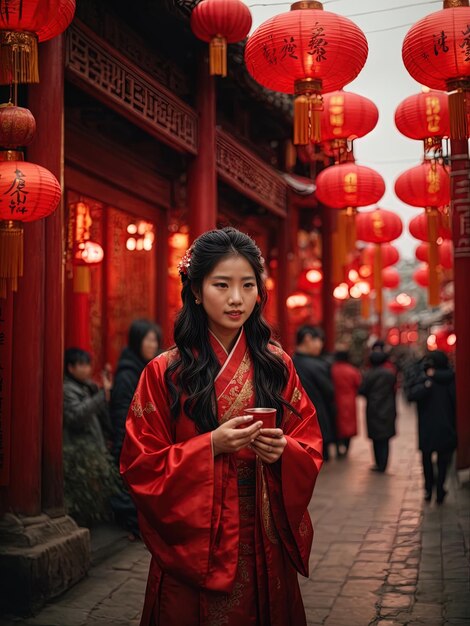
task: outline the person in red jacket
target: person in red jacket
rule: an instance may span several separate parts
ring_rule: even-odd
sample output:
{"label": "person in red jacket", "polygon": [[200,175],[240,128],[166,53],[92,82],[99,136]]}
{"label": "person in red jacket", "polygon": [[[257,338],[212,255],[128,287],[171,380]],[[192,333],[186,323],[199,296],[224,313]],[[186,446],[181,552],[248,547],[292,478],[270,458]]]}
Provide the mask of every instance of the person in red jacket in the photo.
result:
{"label": "person in red jacket", "polygon": [[337,443],[338,457],[345,457],[349,448],[351,438],[357,435],[356,398],[361,381],[361,375],[359,370],[348,362],[348,352],[344,350],[338,350],[335,355],[335,361],[331,369],[331,373],[335,390],[335,399],[337,410],[336,418],[337,434]]}

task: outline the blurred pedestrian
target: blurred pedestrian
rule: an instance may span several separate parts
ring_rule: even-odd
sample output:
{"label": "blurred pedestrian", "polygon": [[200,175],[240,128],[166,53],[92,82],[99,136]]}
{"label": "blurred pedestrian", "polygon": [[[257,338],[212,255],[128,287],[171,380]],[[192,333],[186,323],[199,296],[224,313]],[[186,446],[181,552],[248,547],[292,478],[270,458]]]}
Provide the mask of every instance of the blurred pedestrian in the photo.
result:
{"label": "blurred pedestrian", "polygon": [[357,435],[357,422],[356,399],[362,378],[360,371],[349,362],[349,356],[347,350],[338,350],[335,354],[335,361],[331,368],[331,372],[335,393],[336,417],[337,453],[339,458],[346,456],[349,449],[351,438]]}
{"label": "blurred pedestrian", "polygon": [[[436,487],[436,498],[438,505],[443,502],[447,492],[444,487],[447,471],[454,451],[457,445],[456,422],[456,401],[455,378],[454,372],[445,353],[439,350],[427,353],[421,363],[422,367],[420,374],[414,381],[408,393],[409,400],[417,402],[419,446],[421,451],[425,488],[425,501],[431,501],[434,487]],[[433,452],[437,453],[437,477],[435,477],[434,465],[432,458]]]}
{"label": "blurred pedestrian", "polygon": [[396,376],[387,365],[387,355],[383,351],[373,350],[369,356],[371,368],[365,372],[362,383],[359,389],[359,394],[365,396],[367,401],[366,412],[366,417],[368,436],[372,440],[376,465],[370,469],[382,473],[386,471],[389,455],[389,440],[395,435],[396,407],[395,389],[396,385]]}
{"label": "blurred pedestrian", "polygon": [[[145,319],[138,319],[133,321],[129,329],[128,338],[128,346],[123,349],[118,364],[111,396],[110,413],[113,430],[113,442],[112,451],[115,462],[118,468],[125,432],[125,424],[128,411],[140,377],[147,363],[157,356],[162,341],[161,330],[155,323]],[[119,493],[113,496],[111,503],[117,522],[129,532],[128,537],[131,541],[140,536],[136,508],[124,484],[122,484],[122,488]]]}
{"label": "blurred pedestrian", "polygon": [[108,411],[108,405],[112,383],[112,377],[109,366],[102,372],[102,386],[101,390],[91,379],[92,368],[90,353],[78,348],[71,348],[66,350],[64,359],[63,442],[65,497],[69,514],[82,524],[87,525],[109,517],[109,498],[117,487],[118,475],[107,446],[106,440],[111,436],[111,428]]}
{"label": "blurred pedestrian", "polygon": [[323,438],[323,457],[325,461],[329,461],[329,453],[328,446],[336,441],[335,424],[335,392],[329,363],[322,356],[325,340],[324,330],[318,327],[304,325],[297,330],[296,349],[292,359],[297,372],[304,388],[315,407]]}

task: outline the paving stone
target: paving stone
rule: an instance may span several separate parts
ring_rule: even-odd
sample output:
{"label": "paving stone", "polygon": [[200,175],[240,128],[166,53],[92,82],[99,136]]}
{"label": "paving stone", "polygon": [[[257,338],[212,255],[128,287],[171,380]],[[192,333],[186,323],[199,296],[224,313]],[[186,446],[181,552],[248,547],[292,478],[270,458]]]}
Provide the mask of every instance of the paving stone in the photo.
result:
{"label": "paving stone", "polygon": [[412,599],[409,595],[398,593],[390,593],[382,596],[380,602],[381,607],[388,608],[408,609],[412,603]]}

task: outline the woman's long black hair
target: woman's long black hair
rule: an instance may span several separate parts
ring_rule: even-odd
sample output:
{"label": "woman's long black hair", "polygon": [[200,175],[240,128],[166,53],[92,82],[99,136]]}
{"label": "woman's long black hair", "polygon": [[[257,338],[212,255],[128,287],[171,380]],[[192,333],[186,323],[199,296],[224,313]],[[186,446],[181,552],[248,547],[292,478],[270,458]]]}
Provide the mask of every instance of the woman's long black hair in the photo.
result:
{"label": "woman's long black hair", "polygon": [[208,231],[195,240],[191,248],[191,256],[187,274],[183,274],[182,307],[175,321],[174,336],[179,355],[167,368],[165,378],[170,392],[172,416],[176,419],[180,414],[182,393],[186,396],[183,406],[184,413],[195,422],[198,432],[202,433],[211,431],[219,427],[214,382],[221,367],[209,341],[207,316],[202,306],[195,303],[195,293],[201,293],[203,280],[221,260],[232,255],[241,255],[249,262],[255,273],[258,292],[258,300],[251,315],[244,325],[246,337],[254,368],[254,385],[256,406],[277,408],[277,425],[281,424],[284,406],[297,413],[281,395],[288,380],[288,369],[281,356],[269,348],[272,332],[262,315],[267,298],[263,277],[263,262],[260,250],[249,236],[229,227],[218,230]]}

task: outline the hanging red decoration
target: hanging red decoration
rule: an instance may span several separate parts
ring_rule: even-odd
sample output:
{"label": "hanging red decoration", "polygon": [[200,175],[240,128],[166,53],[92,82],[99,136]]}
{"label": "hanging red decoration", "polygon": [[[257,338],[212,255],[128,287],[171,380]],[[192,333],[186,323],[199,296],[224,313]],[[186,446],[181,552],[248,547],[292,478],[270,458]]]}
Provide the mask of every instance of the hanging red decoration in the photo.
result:
{"label": "hanging red decoration", "polygon": [[400,133],[407,137],[424,142],[425,151],[442,148],[442,139],[450,136],[450,126],[448,106],[448,94],[442,91],[431,90],[427,92],[421,92],[408,97],[400,103],[395,112],[395,124]]}
{"label": "hanging red decoration", "polygon": [[192,30],[196,37],[210,44],[210,74],[225,77],[227,73],[227,43],[235,43],[245,39],[249,32],[252,24],[252,17],[248,6],[240,0],[202,0],[193,9],[190,22]]}
{"label": "hanging red decoration", "polygon": [[[429,235],[427,223],[427,216],[425,212],[423,212],[410,220],[408,227],[410,233],[414,238],[425,242],[429,242]],[[439,238],[444,239],[451,239],[452,234],[449,228],[445,222],[443,214],[439,212],[438,219],[438,226],[435,241],[438,242]]]}
{"label": "hanging red decoration", "polygon": [[398,271],[395,267],[387,267],[382,270],[382,284],[384,288],[392,289],[396,289],[399,287],[401,280],[400,275]]}
{"label": "hanging red decoration", "polygon": [[4,149],[15,149],[29,145],[32,141],[34,137],[36,129],[36,124],[35,119],[31,112],[26,108],[15,106],[11,102],[0,105],[0,147]]}
{"label": "hanging red decoration", "polygon": [[416,299],[413,297],[405,293],[399,293],[395,298],[395,299],[388,303],[388,308],[392,313],[399,314],[408,311],[412,309],[416,306]]}
{"label": "hanging red decoration", "polygon": [[361,95],[341,90],[323,94],[323,110],[321,114],[321,140],[327,151],[340,156],[347,151],[347,142],[364,136],[371,132],[376,126],[378,119],[378,109],[372,101]]}
{"label": "hanging red decoration", "polygon": [[429,268],[428,264],[423,263],[413,274],[413,279],[417,285],[421,286],[421,287],[425,288],[429,287],[430,281],[429,272]]}
{"label": "hanging red decoration", "polygon": [[75,0],[1,0],[0,5],[0,84],[39,82],[38,61],[38,53],[37,44],[55,37],[64,31],[72,21],[75,10]]}
{"label": "hanging red decoration", "polygon": [[[440,328],[434,331],[433,335],[434,337],[434,341],[430,340],[431,346],[434,342],[436,349],[449,353],[455,350],[456,346],[456,337],[455,333],[453,329],[449,327],[445,328]],[[430,338],[433,336],[431,334]]]}
{"label": "hanging red decoration", "polygon": [[248,40],[245,50],[246,68],[257,82],[269,89],[295,95],[294,110],[294,144],[307,144],[311,141],[320,142],[321,136],[320,113],[322,109],[322,94],[340,89],[350,82],[359,74],[367,59],[368,47],[365,35],[350,19],[323,9],[322,3],[315,0],[305,0],[292,4],[290,11],[270,18],[255,30]]}
{"label": "hanging red decoration", "polygon": [[402,173],[397,179],[395,183],[395,193],[401,201],[412,206],[421,208],[428,207],[433,207],[437,208],[449,204],[450,200],[450,174],[448,170],[445,166],[434,160],[427,160],[421,164],[411,168]]}
{"label": "hanging red decoration", "polygon": [[[441,244],[438,247],[438,253],[439,263],[442,268],[448,270],[453,268],[453,243],[449,240],[443,240]],[[421,242],[415,250],[415,255],[418,260],[425,263],[429,263],[429,242]]]}
{"label": "hanging red decoration", "polygon": [[[400,259],[400,255],[397,249],[393,244],[389,243],[384,243],[381,248],[382,262],[382,267],[385,268],[396,264]],[[368,266],[372,266],[374,261],[375,247],[374,245],[367,245],[362,251],[362,260],[364,265]]]}
{"label": "hanging red decoration", "polygon": [[469,66],[470,48],[468,33],[470,22],[470,9],[468,0],[444,0],[444,9],[434,12],[415,23],[410,29],[404,39],[402,51],[403,61],[407,70],[416,81],[433,89],[452,92],[449,96],[451,135],[452,139],[465,139],[468,135],[465,92],[469,90],[470,82],[470,70]]}
{"label": "hanging red decoration", "polygon": [[22,161],[2,161],[0,165],[0,297],[5,299],[8,285],[15,291],[17,290],[17,281],[23,272],[23,230],[22,223],[39,220],[53,213],[58,206],[61,196],[61,188],[55,177],[46,169],[38,165]]}

